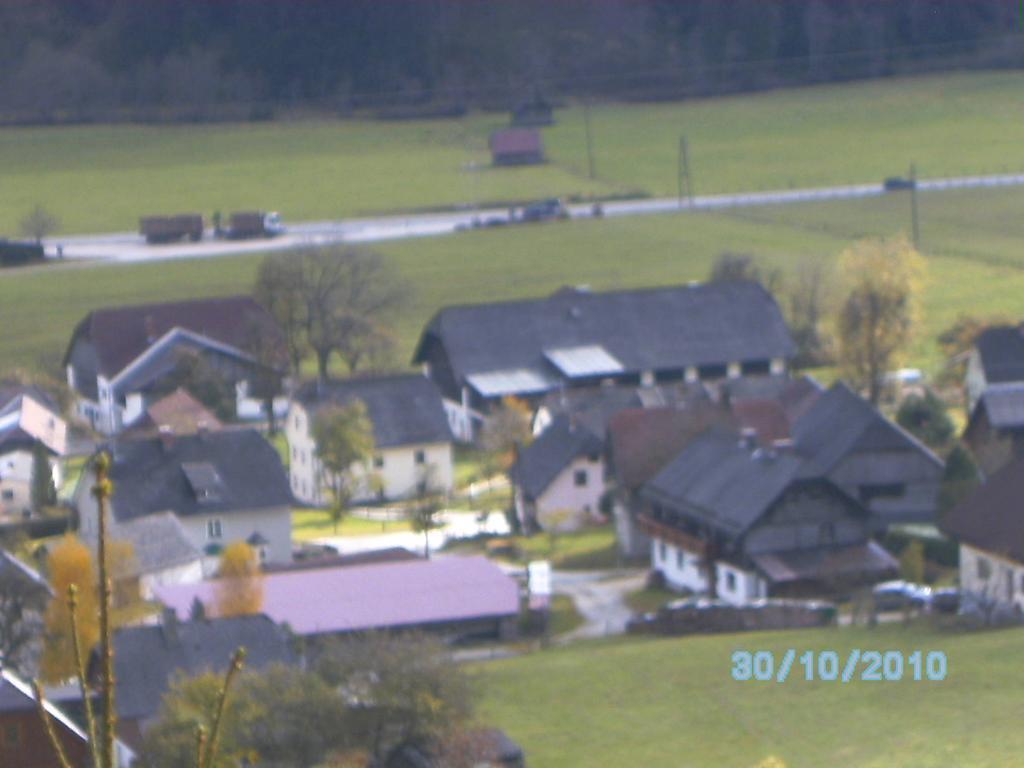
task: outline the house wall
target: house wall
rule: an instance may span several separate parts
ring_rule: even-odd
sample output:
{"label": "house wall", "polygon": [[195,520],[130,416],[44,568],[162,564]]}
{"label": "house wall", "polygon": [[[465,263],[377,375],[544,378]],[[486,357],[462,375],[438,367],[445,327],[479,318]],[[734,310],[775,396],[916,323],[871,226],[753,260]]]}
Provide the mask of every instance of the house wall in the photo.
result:
{"label": "house wall", "polygon": [[[432,489],[446,494],[452,492],[454,480],[452,443],[413,444],[378,450],[375,455],[383,464],[377,468],[372,462],[366,467],[357,466],[352,470],[356,484],[355,501],[379,500],[376,481],[381,483],[385,499],[401,499],[413,496],[418,492],[420,482],[429,479]],[[331,499],[329,487],[321,483],[320,463],[316,458],[316,446],[310,428],[310,415],[300,403],[292,403],[285,430],[289,448],[289,471],[292,490],[295,496],[305,503],[318,506],[327,505]],[[422,452],[424,461],[419,464],[416,460],[416,452]]]}
{"label": "house wall", "polygon": [[874,498],[866,504],[873,517],[873,526],[879,528],[893,523],[916,522],[935,523],[943,467],[915,448],[906,450],[862,452],[849,455],[829,474],[829,478],[853,498],[859,498],[861,486],[896,484],[903,484],[904,490],[900,496]]}
{"label": "house wall", "polygon": [[[21,517],[25,510],[31,509],[31,485],[33,458],[31,451],[25,450],[17,450],[0,455],[0,515]],[[55,488],[59,488],[63,478],[61,463],[56,459],[50,459],[50,467]]]}
{"label": "house wall", "polygon": [[[27,701],[25,709],[0,713],[0,766],[15,768],[60,768],[60,763],[51,745],[33,700]],[[54,727],[70,763],[75,766],[87,766],[90,762],[88,744],[60,723],[54,720]],[[17,733],[17,740],[13,742],[8,740],[8,728]]]}
{"label": "house wall", "polygon": [[[600,519],[599,502],[605,490],[605,467],[602,459],[592,460],[587,457],[578,457],[560,472],[554,480],[535,502],[534,507],[537,522],[547,531],[552,524],[562,531],[575,530],[588,522]],[[585,486],[576,486],[575,475],[577,471],[585,473],[587,481]]]}
{"label": "house wall", "polygon": [[968,413],[972,413],[979,399],[987,386],[985,374],[978,351],[975,347],[969,354],[965,374],[965,387],[967,391],[968,403]]}
{"label": "house wall", "polygon": [[[264,510],[249,510],[193,515],[178,518],[193,545],[203,552],[208,545],[226,546],[236,541],[246,541],[253,533],[258,532],[270,542],[266,549],[268,562],[291,563],[291,510],[285,506]],[[214,519],[221,520],[221,537],[212,537],[208,535],[208,521]]]}
{"label": "house wall", "polygon": [[157,587],[185,584],[198,583],[204,579],[204,569],[202,560],[198,558],[191,562],[170,568],[142,575],[139,580],[140,594],[144,600],[151,600],[155,598],[155,591]]}
{"label": "house wall", "polygon": [[639,558],[649,554],[651,550],[651,541],[649,536],[641,530],[636,520],[632,498],[623,499],[617,495],[613,505],[613,514],[615,522],[617,542],[621,553],[628,558]]}
{"label": "house wall", "polygon": [[678,590],[687,590],[699,593],[707,591],[708,587],[706,569],[702,567],[700,556],[656,538],[651,538],[651,561],[652,569],[661,571],[669,587]]}
{"label": "house wall", "polygon": [[1024,611],[1024,564],[984,551],[961,542],[959,572],[961,590],[966,593],[1015,608]]}
{"label": "house wall", "polygon": [[716,593],[719,598],[734,605],[742,605],[762,597],[766,597],[768,592],[766,583],[754,572],[745,570],[730,564],[719,561],[716,565]]}
{"label": "house wall", "polygon": [[990,476],[1016,458],[1024,456],[1024,431],[1016,430],[1000,430],[993,428],[984,409],[978,409],[964,434],[964,442],[968,445],[980,471],[986,476]]}
{"label": "house wall", "polygon": [[744,551],[748,554],[794,550],[836,545],[849,545],[861,543],[868,537],[868,524],[865,516],[857,514],[853,504],[825,486],[810,486],[788,491],[744,537]]}

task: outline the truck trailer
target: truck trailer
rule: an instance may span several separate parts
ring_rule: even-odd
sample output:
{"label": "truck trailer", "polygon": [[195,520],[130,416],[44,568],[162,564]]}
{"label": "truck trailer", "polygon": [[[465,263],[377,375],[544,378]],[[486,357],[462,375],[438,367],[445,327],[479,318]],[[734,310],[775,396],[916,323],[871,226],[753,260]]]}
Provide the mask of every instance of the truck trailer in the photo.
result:
{"label": "truck trailer", "polygon": [[264,237],[273,237],[280,234],[284,231],[280,215],[276,212],[251,211],[231,212],[226,236],[230,239],[246,239]]}
{"label": "truck trailer", "polygon": [[149,244],[171,242],[187,238],[195,243],[202,239],[204,228],[203,217],[199,214],[180,214],[171,216],[148,216],[140,219],[140,232]]}

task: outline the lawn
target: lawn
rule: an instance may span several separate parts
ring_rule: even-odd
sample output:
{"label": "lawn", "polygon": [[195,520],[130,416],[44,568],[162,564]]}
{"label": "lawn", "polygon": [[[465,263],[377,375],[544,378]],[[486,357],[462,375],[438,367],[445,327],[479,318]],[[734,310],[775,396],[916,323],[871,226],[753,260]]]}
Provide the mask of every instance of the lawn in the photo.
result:
{"label": "lawn", "polygon": [[[770,755],[783,759],[788,768],[899,768],[964,768],[1017,765],[1024,746],[1024,731],[1017,726],[1019,691],[1024,682],[1024,629],[976,634],[937,633],[929,629],[889,626],[873,629],[830,629],[650,640],[632,639],[581,644],[475,667],[482,690],[482,720],[501,727],[524,748],[530,765],[540,768],[704,767],[749,768]],[[943,682],[805,682],[799,665],[785,682],[736,682],[730,677],[732,651],[768,649],[779,660],[790,647],[801,651],[835,649],[843,660],[850,649],[945,651],[949,674]]]}
{"label": "lawn", "polygon": [[408,531],[410,526],[407,520],[376,521],[350,515],[345,517],[336,530],[334,524],[326,510],[310,508],[299,508],[292,511],[292,537],[294,541],[306,541],[325,537],[344,536],[366,536]]}
{"label": "lawn", "polygon": [[0,129],[0,161],[7,182],[0,188],[0,232],[13,232],[20,218],[37,202],[48,206],[68,233],[135,230],[139,216],[149,213],[267,208],[278,210],[291,221],[357,216],[374,212],[538,198],[553,195],[676,194],[679,136],[687,135],[696,191],[706,193],[876,181],[904,172],[913,160],[924,177],[1022,170],[1019,148],[1024,141],[1024,108],[1019,99],[1019,74],[1008,72],[956,74],[804,88],[668,104],[594,105],[591,119],[597,179],[588,179],[583,110],[574,106],[557,112],[558,125],[543,131],[549,162],[539,167],[494,169],[488,166],[487,136],[508,119],[504,113],[474,113],[461,120],[404,122],[357,120],[288,121],[250,124],[151,126],[134,125],[13,128]]}
{"label": "lawn", "polygon": [[[449,550],[462,554],[487,552],[489,542],[492,548],[497,544],[514,546],[519,555],[511,558],[513,562],[524,564],[537,560],[550,560],[554,568],[572,570],[600,570],[618,567],[621,563],[618,554],[613,525],[591,526],[578,531],[559,534],[553,539],[546,534],[536,534],[532,536],[514,536],[502,537],[498,540],[487,537],[469,540],[457,540],[450,545]],[[508,557],[499,556],[502,560]]]}

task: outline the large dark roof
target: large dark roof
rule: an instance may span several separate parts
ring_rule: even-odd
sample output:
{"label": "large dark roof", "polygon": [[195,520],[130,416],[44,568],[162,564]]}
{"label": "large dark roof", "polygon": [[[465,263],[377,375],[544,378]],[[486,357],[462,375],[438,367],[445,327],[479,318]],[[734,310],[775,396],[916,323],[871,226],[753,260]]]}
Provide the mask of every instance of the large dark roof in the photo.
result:
{"label": "large dark roof", "polygon": [[557,366],[566,354],[574,358],[568,362],[592,366],[599,372],[634,373],[651,370],[680,370],[687,366],[792,357],[795,347],[777,304],[762,286],[749,280],[598,293],[576,289],[563,289],[544,299],[448,307],[437,313],[426,328],[414,357],[416,362],[426,361],[428,337],[436,337],[443,345],[454,374],[460,386],[467,376],[499,372],[528,372],[534,379],[554,381],[563,375]]}
{"label": "large dark roof", "polygon": [[735,432],[717,427],[708,430],[692,441],[647,484],[647,489],[655,496],[683,506],[690,515],[731,533],[741,533],[754,523],[796,478],[803,462],[799,457],[786,452],[772,453],[742,445]]}
{"label": "large dark roof", "polygon": [[[181,516],[286,507],[291,505],[292,497],[288,480],[277,451],[255,430],[242,429],[174,437],[172,446],[165,448],[160,437],[118,440],[113,447],[114,460],[109,474],[114,484],[113,511],[119,521],[137,518],[157,512],[170,511]],[[184,470],[195,465],[212,470],[217,480],[216,492],[203,499]]]}
{"label": "large dark roof", "polygon": [[998,326],[984,330],[975,341],[987,383],[993,383],[1024,380],[1024,334],[1020,327]]}
{"label": "large dark roof", "polygon": [[358,399],[364,402],[373,425],[375,443],[378,448],[452,441],[452,435],[441,397],[434,383],[424,376],[416,374],[358,377],[321,384],[313,382],[302,385],[296,396],[297,400],[313,411],[327,403],[344,404]]}
{"label": "large dark roof", "polygon": [[75,327],[64,363],[68,361],[71,350],[78,339],[82,336],[94,345],[99,373],[111,379],[150,346],[156,340],[175,327],[183,328],[241,350],[251,350],[260,338],[272,337],[280,341],[282,333],[271,315],[250,296],[231,296],[163,303],[125,306],[93,310]]}
{"label": "large dark roof", "polygon": [[603,450],[603,441],[589,429],[570,416],[560,415],[530,444],[522,450],[511,472],[512,481],[520,486],[527,498],[536,500],[570,462],[580,456],[599,456]]}
{"label": "large dark roof", "polygon": [[608,435],[611,463],[616,479],[625,488],[634,490],[653,477],[692,440],[712,425],[730,426],[734,419],[726,409],[709,402],[698,402],[684,409],[668,408],[628,409],[616,414],[610,422]]}
{"label": "large dark roof", "polygon": [[976,488],[945,516],[941,526],[946,532],[963,542],[992,553],[1004,556],[1019,562],[1024,562],[1024,517],[1020,513],[1021,500],[1024,496],[1024,459],[1017,458],[990,476],[985,483]]}
{"label": "large dark roof", "polygon": [[941,467],[942,461],[925,446],[903,429],[883,416],[875,407],[839,382],[819,397],[814,403],[792,426],[792,436],[797,449],[807,460],[804,471],[805,476],[823,476],[830,472],[839,462],[853,452],[878,452],[908,450],[916,450]]}
{"label": "large dark roof", "polygon": [[294,664],[295,660],[287,632],[264,615],[229,617],[180,622],[172,618],[163,625],[131,627],[118,630],[114,637],[117,706],[119,717],[127,719],[143,719],[156,715],[161,704],[161,698],[177,674],[192,676],[205,672],[224,673],[234,651],[241,645],[246,649],[245,667],[255,671],[274,663]]}

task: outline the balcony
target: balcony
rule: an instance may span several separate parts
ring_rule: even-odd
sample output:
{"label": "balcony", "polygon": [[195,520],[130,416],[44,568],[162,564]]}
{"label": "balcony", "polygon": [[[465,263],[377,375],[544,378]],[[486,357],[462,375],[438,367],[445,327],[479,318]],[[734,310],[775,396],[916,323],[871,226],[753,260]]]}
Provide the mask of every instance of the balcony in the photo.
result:
{"label": "balcony", "polygon": [[689,534],[674,526],[654,519],[647,515],[642,514],[637,517],[639,527],[648,535],[703,558],[707,552],[707,545],[705,540]]}

